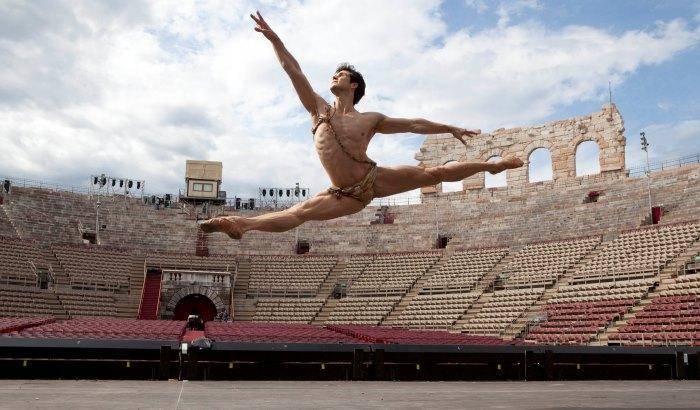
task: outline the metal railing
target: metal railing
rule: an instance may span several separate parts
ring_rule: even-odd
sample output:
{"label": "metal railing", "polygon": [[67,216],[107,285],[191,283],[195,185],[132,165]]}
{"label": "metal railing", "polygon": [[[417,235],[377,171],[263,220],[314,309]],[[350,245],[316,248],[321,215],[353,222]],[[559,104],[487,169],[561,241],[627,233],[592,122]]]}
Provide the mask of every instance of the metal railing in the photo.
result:
{"label": "metal railing", "polygon": [[666,160],[650,163],[647,169],[647,165],[631,167],[627,169],[629,177],[645,175],[647,171],[652,172],[657,172],[680,167],[687,165],[700,163],[700,153],[697,154]]}

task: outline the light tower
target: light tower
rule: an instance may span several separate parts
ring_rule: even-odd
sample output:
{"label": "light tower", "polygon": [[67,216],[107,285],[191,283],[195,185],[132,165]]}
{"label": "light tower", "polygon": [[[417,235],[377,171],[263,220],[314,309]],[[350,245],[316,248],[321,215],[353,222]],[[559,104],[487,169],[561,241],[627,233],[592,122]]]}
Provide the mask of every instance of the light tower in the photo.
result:
{"label": "light tower", "polygon": [[645,132],[640,132],[641,140],[641,145],[642,149],[646,154],[646,171],[648,190],[648,199],[650,215],[653,225],[653,212],[651,192],[650,169],[648,148],[649,146],[648,140],[646,139]]}

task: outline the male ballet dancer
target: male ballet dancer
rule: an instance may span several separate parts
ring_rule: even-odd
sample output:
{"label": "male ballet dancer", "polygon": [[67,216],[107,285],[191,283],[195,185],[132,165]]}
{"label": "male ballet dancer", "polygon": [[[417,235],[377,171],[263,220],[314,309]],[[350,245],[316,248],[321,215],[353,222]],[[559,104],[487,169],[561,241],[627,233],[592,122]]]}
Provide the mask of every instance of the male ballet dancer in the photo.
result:
{"label": "male ballet dancer", "polygon": [[330,89],[335,98],[332,106],[313,90],[300,66],[258,11],[257,16],[251,15],[256,24],[255,31],[262,33],[271,43],[282,67],[288,75],[304,107],[311,115],[313,126],[311,130],[316,150],[333,186],[310,199],[285,210],[252,217],[229,216],[213,218],[200,224],[201,229],[206,232],[223,232],[235,239],[240,239],[245,232],[252,230],[271,232],[284,232],[311,220],[327,220],[356,213],[368,205],[373,198],[384,197],[447,181],[460,181],[479,172],[486,171],[495,174],[505,170],[522,166],[524,162],[513,156],[508,156],[497,163],[479,162],[454,162],[440,166],[423,168],[415,166],[380,167],[366,155],[367,146],[375,133],[409,133],[427,134],[450,133],[464,144],[464,138],[480,134],[480,130],[465,129],[418,119],[391,118],[376,112],[358,112],[354,107],[365,94],[365,83],[361,74],[348,64],[341,64],[332,77]]}

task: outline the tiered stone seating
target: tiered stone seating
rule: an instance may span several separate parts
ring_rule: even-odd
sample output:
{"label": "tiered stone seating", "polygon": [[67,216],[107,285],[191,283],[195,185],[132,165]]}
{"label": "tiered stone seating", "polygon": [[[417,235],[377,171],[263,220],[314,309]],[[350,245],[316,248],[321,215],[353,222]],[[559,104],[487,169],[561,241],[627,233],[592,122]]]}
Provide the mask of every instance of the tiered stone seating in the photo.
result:
{"label": "tiered stone seating", "polygon": [[251,258],[250,276],[248,295],[304,295],[315,296],[321,284],[326,278],[337,261],[336,257],[332,256],[260,256]]}
{"label": "tiered stone seating", "polygon": [[128,293],[130,288],[130,277],[129,272],[133,262],[133,256],[126,251],[100,247],[78,246],[55,246],[51,249],[70,279],[70,284],[73,289],[98,290],[124,293]]}
{"label": "tiered stone seating", "polygon": [[326,322],[328,324],[337,324],[342,323],[353,324],[378,325],[386,317],[401,298],[401,296],[377,296],[373,297],[349,297],[340,299]]}
{"label": "tiered stone seating", "polygon": [[546,306],[546,321],[532,328],[527,337],[527,341],[541,343],[566,344],[574,343],[578,344],[588,342],[614,320],[618,319],[640,301],[656,283],[654,278],[627,281],[609,282],[603,282],[591,284],[578,284],[561,286],[555,296],[549,300]]}
{"label": "tiered stone seating", "polygon": [[395,344],[458,345],[503,345],[514,344],[514,342],[509,342],[499,338],[471,335],[460,333],[453,333],[442,331],[409,330],[393,328],[356,325],[326,325],[327,328],[359,339],[371,343]]}
{"label": "tiered stone seating", "polygon": [[261,298],[257,300],[255,313],[253,317],[253,321],[260,322],[293,323],[310,323],[324,305],[326,299],[314,298]]}
{"label": "tiered stone seating", "polygon": [[352,255],[347,262],[342,272],[338,277],[338,283],[351,283],[359,277],[375,258],[377,254],[358,254],[356,255]]}
{"label": "tiered stone seating", "polygon": [[15,285],[36,286],[38,282],[38,278],[32,267],[44,266],[44,262],[41,254],[34,242],[21,240],[17,238],[5,237],[0,236],[0,285],[6,285],[10,284]]}
{"label": "tiered stone seating", "polygon": [[674,283],[670,283],[666,289],[660,291],[660,296],[673,296],[696,295],[700,295],[700,274],[694,274],[690,275],[682,275],[677,277]]}
{"label": "tiered stone seating", "polygon": [[645,345],[700,345],[700,274],[680,275],[664,289],[658,292],[660,296],[655,298],[624,325],[619,329],[618,333],[610,335],[610,340],[624,344]]}
{"label": "tiered stone seating", "polygon": [[10,222],[5,213],[1,208],[0,210],[0,237],[15,237],[17,236],[16,232]]}
{"label": "tiered stone seating", "polygon": [[401,313],[397,320],[394,324],[397,326],[418,329],[447,329],[452,327],[463,313],[464,314],[474,301],[479,297],[479,293],[446,293],[442,294],[418,294]]}
{"label": "tiered stone seating", "polygon": [[648,292],[648,290],[658,281],[653,278],[646,278],[627,281],[614,281],[585,284],[574,284],[561,286],[558,290],[556,295],[547,302],[552,303],[584,302],[589,301],[601,301],[613,299],[639,299]]}
{"label": "tiered stone seating", "polygon": [[416,252],[414,253],[390,254],[378,254],[351,284],[348,293],[352,295],[383,294],[403,294],[414,284],[416,280],[426,272],[441,256],[441,252]]}
{"label": "tiered stone seating", "polygon": [[1,335],[7,337],[57,339],[110,339],[179,341],[185,329],[185,321],[146,320],[103,318],[77,318],[63,321],[58,321]]}
{"label": "tiered stone seating", "polygon": [[0,316],[66,316],[66,312],[53,292],[33,287],[2,285],[0,288]]}
{"label": "tiered stone seating", "polygon": [[694,241],[700,237],[700,224],[695,223],[662,226],[632,231],[622,234],[614,240],[605,244],[601,252],[574,275],[573,283],[582,283],[603,280],[620,280],[651,277],[658,275],[659,269],[666,265],[669,261],[683,251]]}
{"label": "tiered stone seating", "polygon": [[235,322],[231,323],[215,322],[206,322],[205,327],[206,337],[221,342],[249,342],[272,343],[360,343],[360,340],[348,335],[330,330],[317,326],[301,324],[274,324]]}
{"label": "tiered stone seating", "polygon": [[508,248],[493,248],[491,249],[476,249],[459,251],[455,251],[450,257],[428,280],[422,288],[427,291],[454,290],[459,290],[463,292],[467,292],[471,291],[478,281],[494,267],[508,252]]}
{"label": "tiered stone seating", "polygon": [[91,201],[88,195],[58,190],[38,188],[27,188],[15,186],[12,190],[12,194],[7,197],[5,206],[13,220],[20,228],[21,232],[31,238],[44,243],[78,243],[82,241],[78,228],[82,226],[94,228],[95,218],[95,200]]}
{"label": "tiered stone seating", "polygon": [[56,292],[63,307],[71,317],[84,316],[98,316],[115,317],[119,316],[113,294],[100,292],[67,290],[59,289]]}
{"label": "tiered stone seating", "polygon": [[571,267],[600,243],[600,237],[562,241],[539,243],[526,246],[516,254],[514,258],[505,269],[504,273],[506,277],[505,286],[509,288],[548,286],[552,284]]}
{"label": "tiered stone seating", "polygon": [[491,297],[478,312],[475,317],[470,319],[462,328],[467,332],[473,334],[492,335],[499,336],[539,298],[544,293],[544,288],[531,288],[529,289],[511,289],[495,291]]}

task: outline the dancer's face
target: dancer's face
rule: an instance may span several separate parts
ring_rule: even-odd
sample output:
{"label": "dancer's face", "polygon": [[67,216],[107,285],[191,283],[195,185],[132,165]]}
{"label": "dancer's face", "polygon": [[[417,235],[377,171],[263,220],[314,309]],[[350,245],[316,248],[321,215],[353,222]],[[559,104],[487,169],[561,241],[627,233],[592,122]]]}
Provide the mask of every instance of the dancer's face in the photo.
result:
{"label": "dancer's face", "polygon": [[351,77],[348,71],[343,70],[334,74],[331,80],[331,85],[330,89],[334,95],[338,95],[341,91],[351,90],[357,87],[357,83],[351,83]]}

